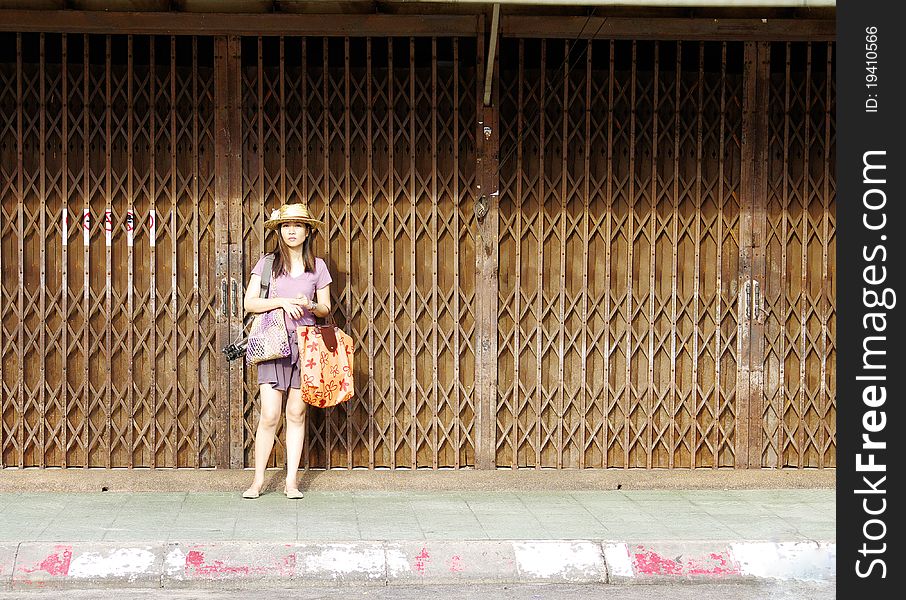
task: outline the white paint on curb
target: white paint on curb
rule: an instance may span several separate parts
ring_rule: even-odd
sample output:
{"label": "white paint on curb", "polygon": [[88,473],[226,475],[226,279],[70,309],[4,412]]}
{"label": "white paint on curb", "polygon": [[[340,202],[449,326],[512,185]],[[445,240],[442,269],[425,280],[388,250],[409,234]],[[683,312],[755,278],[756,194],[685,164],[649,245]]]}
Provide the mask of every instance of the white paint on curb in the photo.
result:
{"label": "white paint on curb", "polygon": [[604,545],[603,550],[609,577],[633,577],[633,570],[632,561],[627,543],[610,543]]}
{"label": "white paint on curb", "polygon": [[315,551],[310,554],[306,552],[300,556],[301,560],[302,570],[307,573],[329,573],[337,577],[358,573],[364,573],[370,578],[383,578],[385,571],[385,560],[383,548],[378,546],[363,546],[356,544],[332,544],[321,547],[311,547]]}
{"label": "white paint on curb", "polygon": [[519,572],[531,575],[538,578],[549,579],[555,576],[566,577],[578,572],[587,577],[594,577],[599,576],[603,569],[600,545],[586,542],[514,542],[513,547]]}
{"label": "white paint on curb", "polygon": [[169,576],[175,576],[184,573],[186,562],[186,555],[179,546],[174,546],[166,555],[164,562],[164,573]]}
{"label": "white paint on curb", "polygon": [[836,543],[797,542],[777,543],[772,542],[730,543],[730,550],[733,557],[739,565],[741,574],[762,578],[812,580],[825,580],[835,577],[836,561]]}
{"label": "white paint on curb", "polygon": [[151,572],[155,562],[155,554],[147,548],[125,548],[117,549],[105,556],[98,552],[86,552],[77,556],[72,559],[69,567],[68,576],[75,578],[92,578],[127,577],[133,583],[138,575]]}
{"label": "white paint on curb", "polygon": [[387,572],[389,577],[394,578],[411,572],[412,568],[404,552],[398,548],[385,548]]}

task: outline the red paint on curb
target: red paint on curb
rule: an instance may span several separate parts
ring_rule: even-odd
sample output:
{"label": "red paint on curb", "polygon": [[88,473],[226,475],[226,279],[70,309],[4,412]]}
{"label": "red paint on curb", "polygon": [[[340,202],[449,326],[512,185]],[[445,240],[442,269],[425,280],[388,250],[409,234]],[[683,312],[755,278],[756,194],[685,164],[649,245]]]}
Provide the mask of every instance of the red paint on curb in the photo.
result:
{"label": "red paint on curb", "polygon": [[667,559],[652,551],[646,551],[635,553],[635,570],[646,575],[660,575],[664,574],[675,575],[682,575],[682,570],[679,564],[675,561],[671,559]]}
{"label": "red paint on curb", "polygon": [[282,558],[276,566],[260,566],[254,567],[246,565],[233,566],[225,564],[223,561],[217,560],[210,564],[205,564],[205,554],[196,550],[187,552],[186,559],[185,575],[188,576],[191,567],[194,575],[209,576],[237,575],[246,576],[252,574],[263,575],[268,573],[275,572],[285,577],[290,577],[295,573],[296,559],[295,553]]}
{"label": "red paint on curb", "polygon": [[45,571],[52,576],[64,576],[68,575],[72,553],[72,546],[55,546],[56,552],[49,555],[42,561],[38,563],[32,568],[22,568],[22,572],[31,573],[41,570]]}
{"label": "red paint on curb", "polygon": [[421,552],[415,559],[415,569],[419,574],[424,575],[426,570],[426,565],[429,560],[430,562],[430,556],[428,552],[426,547],[423,547]]}
{"label": "red paint on curb", "polygon": [[736,575],[740,575],[740,570],[735,564],[728,560],[726,555],[715,553],[711,553],[709,558],[720,563],[707,568],[696,565],[694,561],[690,561],[689,575],[712,575],[717,576]]}
{"label": "red paint on curb", "polygon": [[634,553],[634,570],[641,575],[717,576],[740,575],[740,569],[726,555],[718,553],[709,553],[704,560],[692,557],[685,559],[680,555],[673,559],[664,557],[657,553],[640,547],[640,551]]}
{"label": "red paint on curb", "polygon": [[464,571],[461,563],[461,558],[458,554],[451,557],[450,566],[450,571],[455,573]]}
{"label": "red paint on curb", "polygon": [[198,551],[192,550],[187,553],[185,561],[187,566],[200,567],[204,562],[204,554]]}

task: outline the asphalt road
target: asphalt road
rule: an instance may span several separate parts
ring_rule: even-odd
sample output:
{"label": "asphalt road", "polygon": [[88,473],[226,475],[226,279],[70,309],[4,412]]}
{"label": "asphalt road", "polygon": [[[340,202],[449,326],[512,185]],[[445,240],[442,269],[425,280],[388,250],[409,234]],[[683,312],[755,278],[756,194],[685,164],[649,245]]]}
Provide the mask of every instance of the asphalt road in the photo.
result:
{"label": "asphalt road", "polygon": [[0,600],[160,600],[233,600],[238,597],[248,600],[328,600],[352,598],[362,598],[370,600],[428,600],[434,598],[446,600],[471,600],[478,598],[485,600],[585,600],[599,598],[610,600],[758,600],[830,600],[835,598],[835,583],[785,582],[756,583],[733,584],[615,585],[537,585],[415,586],[316,588],[217,590],[137,590],[103,589],[63,591],[59,590],[39,590],[0,592]]}

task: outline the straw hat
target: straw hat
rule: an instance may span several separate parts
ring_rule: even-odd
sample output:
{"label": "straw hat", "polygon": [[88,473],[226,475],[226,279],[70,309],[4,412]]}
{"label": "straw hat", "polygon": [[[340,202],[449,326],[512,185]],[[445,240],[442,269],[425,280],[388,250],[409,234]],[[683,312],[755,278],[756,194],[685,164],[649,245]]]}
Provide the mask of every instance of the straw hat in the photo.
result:
{"label": "straw hat", "polygon": [[323,222],[311,216],[306,205],[299,203],[290,203],[282,205],[279,209],[272,210],[269,218],[264,223],[265,228],[274,230],[278,229],[281,224],[289,222],[301,222],[314,227],[323,226]]}

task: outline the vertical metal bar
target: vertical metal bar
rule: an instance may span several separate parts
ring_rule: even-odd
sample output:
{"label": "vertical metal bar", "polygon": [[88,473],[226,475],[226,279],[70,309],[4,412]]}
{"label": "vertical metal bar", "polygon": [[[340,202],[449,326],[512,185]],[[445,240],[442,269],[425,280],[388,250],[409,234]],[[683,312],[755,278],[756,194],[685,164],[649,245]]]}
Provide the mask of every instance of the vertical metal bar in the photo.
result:
{"label": "vertical metal bar", "polygon": [[24,201],[23,178],[24,174],[23,121],[23,98],[22,87],[23,81],[22,34],[17,32],[16,37],[16,93],[17,101],[16,105],[17,157],[17,168],[16,183],[18,228],[17,235],[18,276],[17,313],[18,320],[17,327],[18,381],[17,389],[18,393],[17,403],[18,407],[17,423],[18,459],[18,468],[24,468],[25,443],[24,356],[24,328],[25,324],[24,307]]}
{"label": "vertical metal bar", "polygon": [[150,444],[151,451],[150,462],[151,469],[157,467],[157,451],[158,447],[157,434],[158,428],[157,423],[158,407],[159,401],[157,383],[157,299],[156,276],[156,234],[158,217],[156,208],[157,188],[157,166],[156,162],[157,130],[157,94],[156,39],[152,36],[149,41],[150,45],[150,116],[150,169],[151,173],[150,184],[150,214],[155,222],[149,231],[149,291],[151,322],[149,331],[151,362],[150,368],[151,376],[151,425],[148,429],[151,437]]}
{"label": "vertical metal bar", "polygon": [[46,441],[46,370],[45,366],[47,357],[45,336],[47,319],[46,306],[46,270],[47,258],[46,253],[47,229],[46,214],[47,210],[45,182],[46,176],[46,165],[45,158],[46,146],[45,101],[45,34],[40,32],[39,39],[40,112],[39,117],[39,162],[40,176],[39,183],[41,210],[40,223],[41,240],[40,259],[40,293],[39,308],[42,321],[40,332],[41,377],[40,386],[40,423],[39,427],[40,433],[39,440],[40,444],[38,465],[43,468],[46,466],[46,454],[47,450]]}
{"label": "vertical metal bar", "polygon": [[586,61],[584,106],[585,110],[583,182],[583,235],[582,310],[581,397],[581,417],[583,422],[580,428],[579,455],[578,465],[580,469],[587,468],[586,457],[588,441],[588,404],[590,400],[587,365],[589,328],[588,308],[589,256],[590,234],[589,228],[591,127],[591,106],[592,102],[591,87],[593,56],[593,39],[586,40]]}
{"label": "vertical metal bar", "polygon": [[[112,368],[111,360],[112,356],[112,322],[111,318],[112,300],[111,244],[107,243],[105,250],[105,319],[106,323],[104,348],[106,373],[105,378],[105,437],[107,442],[106,461],[106,467],[111,469],[112,461],[113,441],[111,436],[112,386],[111,374]],[[106,205],[103,226],[106,234],[108,228],[112,227],[111,184],[111,114],[112,110],[110,73],[111,69],[111,38],[108,34],[105,38],[105,189]]]}
{"label": "vertical metal bar", "polygon": [[416,307],[417,289],[415,270],[416,257],[417,215],[416,210],[416,164],[415,160],[416,144],[415,115],[416,111],[415,94],[415,37],[409,37],[409,111],[408,115],[409,131],[409,170],[408,174],[410,207],[409,216],[411,229],[409,262],[410,266],[409,291],[410,325],[409,343],[410,361],[410,392],[409,397],[410,411],[411,468],[418,468],[418,457],[417,453],[418,441],[417,400],[416,396],[417,384],[416,357]]}
{"label": "vertical metal bar", "polygon": [[460,240],[460,202],[459,187],[460,183],[459,146],[459,108],[460,104],[459,71],[459,37],[454,37],[452,41],[453,50],[453,171],[455,184],[452,191],[453,195],[453,230],[457,238],[457,242],[453,246],[453,287],[455,291],[453,297],[453,319],[455,330],[453,335],[454,359],[453,368],[454,372],[455,392],[453,400],[454,406],[454,413],[457,423],[454,430],[454,446],[455,450],[454,467],[458,469],[462,467],[461,458],[462,431],[463,425],[461,421],[461,404],[462,398],[460,364],[461,366],[461,343],[462,329],[460,311],[461,284],[460,279],[460,253],[458,240]]}
{"label": "vertical metal bar", "polygon": [[538,186],[538,199],[539,205],[535,223],[538,242],[536,261],[538,268],[536,280],[536,328],[535,335],[536,355],[535,424],[535,458],[534,465],[537,470],[542,467],[542,440],[543,375],[542,364],[543,360],[544,294],[543,276],[544,268],[544,237],[543,224],[545,208],[545,196],[544,192],[545,176],[544,152],[545,148],[545,120],[547,73],[546,65],[547,39],[541,39],[541,57],[539,87],[539,106],[538,111],[539,121]]}
{"label": "vertical metal bar", "polygon": [[193,320],[194,332],[194,354],[193,361],[196,365],[194,397],[192,415],[193,422],[192,431],[192,437],[194,448],[192,466],[196,469],[200,468],[201,454],[200,442],[201,438],[200,424],[201,394],[201,378],[200,309],[200,232],[198,179],[197,174],[202,170],[199,161],[198,122],[199,101],[198,96],[198,36],[192,36],[192,91],[193,121],[192,144],[192,164],[195,175],[192,185],[193,211],[192,228],[194,236],[193,243],[193,296],[194,316]]}
{"label": "vertical metal bar", "polygon": [[806,367],[808,347],[808,330],[807,305],[809,301],[808,286],[808,260],[810,185],[809,154],[812,136],[810,111],[811,107],[812,48],[810,41],[806,46],[806,71],[804,80],[805,94],[803,111],[805,132],[804,130],[802,194],[801,264],[801,283],[799,301],[800,333],[799,394],[799,420],[797,431],[799,459],[798,468],[801,469],[806,466],[806,447],[807,441],[805,417],[808,401],[807,392]]}
{"label": "vertical metal bar", "polygon": [[695,329],[693,345],[693,419],[696,423],[692,428],[692,458],[690,468],[696,468],[698,452],[697,441],[699,411],[703,401],[698,398],[699,380],[699,349],[700,301],[699,292],[700,288],[701,268],[700,259],[701,255],[702,221],[701,211],[702,203],[701,189],[702,183],[701,165],[702,157],[703,121],[702,115],[703,107],[704,65],[704,42],[698,42],[699,61],[697,91],[696,140],[696,183],[695,187],[696,221],[694,260],[695,261],[693,295],[695,299],[693,312],[694,316]]}
{"label": "vertical metal bar", "polygon": [[[68,439],[69,428],[67,423],[69,412],[68,358],[69,342],[69,318],[68,261],[68,232],[70,224],[69,199],[69,172],[68,157],[69,135],[69,99],[68,34],[63,33],[61,43],[62,119],[62,199],[64,226],[64,238],[61,247],[62,251],[61,264],[61,292],[62,312],[64,319],[61,334],[63,352],[61,396],[63,421],[61,428],[62,448],[63,448],[61,464],[63,468],[68,467],[68,452],[69,448]],[[2,381],[2,371],[0,371],[0,381]]]}
{"label": "vertical metal bar", "polygon": [[[264,132],[263,115],[264,111],[263,82],[264,77],[263,58],[263,43],[262,36],[257,36],[257,86],[256,90],[257,96],[256,104],[257,112],[257,172],[259,215],[265,215],[265,197],[264,182],[265,178],[264,155]],[[265,230],[259,238],[259,255],[265,251],[264,242]],[[280,198],[280,205],[284,203],[286,199]]]}
{"label": "vertical metal bar", "polygon": [[[329,41],[327,37],[322,37],[322,75],[322,108],[324,116],[322,120],[323,158],[323,164],[324,174],[322,180],[324,188],[320,196],[324,199],[325,247],[326,259],[328,264],[332,264],[331,257],[331,233],[332,229],[330,205],[331,201],[330,190],[330,134],[327,128],[330,122],[329,69]],[[326,417],[324,421],[325,441],[325,466],[328,470],[333,467],[329,426],[330,417]]]}
{"label": "vertical metal bar", "polygon": [[[266,217],[265,179],[266,173],[264,158],[265,135],[263,117],[265,111],[263,85],[265,75],[263,61],[263,38],[258,35],[257,40],[255,104],[256,116],[256,140],[257,151],[254,166],[257,185],[257,198],[253,201],[257,206],[256,215]],[[247,369],[240,369],[241,373],[235,374],[231,386],[234,407],[231,422],[234,433],[241,438],[232,442],[234,457],[244,463],[245,433],[242,423],[245,418],[245,399],[246,393],[245,382]],[[244,191],[239,187],[240,201],[237,214],[231,215],[231,259],[230,278],[238,274],[234,268],[234,252],[236,248],[244,249],[244,238],[245,204]],[[268,231],[255,225],[258,242],[257,255],[263,255],[266,251],[265,239]],[[231,147],[231,155],[244,150],[242,134],[238,135],[239,146]],[[269,464],[275,464],[277,452],[273,452],[269,460]],[[236,326],[231,310],[231,330]],[[236,206],[231,192],[231,209]],[[285,204],[285,198],[279,198],[279,205]],[[242,89],[242,75],[237,86]],[[232,391],[232,385],[238,385],[238,390]],[[238,231],[235,224],[238,218],[239,224]],[[279,239],[280,234],[278,230],[275,236]],[[278,443],[274,443],[274,449],[278,448]],[[243,98],[240,90],[239,97]]]}
{"label": "vertical metal bar", "polygon": [[566,451],[564,444],[563,422],[565,418],[564,381],[565,326],[566,250],[567,181],[568,175],[567,156],[569,151],[568,142],[569,109],[570,51],[569,41],[567,39],[564,43],[564,55],[562,100],[561,111],[561,155],[559,225],[560,249],[559,265],[558,318],[559,325],[558,338],[558,344],[557,419],[557,469],[563,469],[563,455]]}
{"label": "vertical metal bar", "polygon": [[171,466],[176,469],[179,465],[179,442],[178,409],[176,398],[179,378],[178,363],[179,330],[178,325],[178,310],[177,249],[179,236],[177,219],[178,207],[177,176],[178,168],[176,150],[177,143],[176,114],[177,93],[176,88],[176,36],[170,36],[170,181],[171,204],[170,208],[171,268],[171,296],[172,334],[170,341],[172,348],[172,363],[171,372],[168,376],[172,378],[172,387],[167,401],[171,415],[170,432],[173,456]]}
{"label": "vertical metal bar", "polygon": [[612,288],[611,265],[611,251],[613,193],[613,93],[614,83],[614,61],[615,41],[610,39],[609,48],[608,94],[607,103],[608,110],[607,123],[607,176],[606,183],[607,191],[606,200],[607,204],[606,217],[605,272],[605,316],[606,330],[604,338],[604,371],[605,383],[604,387],[605,401],[605,425],[603,429],[604,467],[612,466],[608,463],[610,444],[616,437],[609,429],[610,421],[609,416],[610,408],[608,404],[610,397],[610,357],[611,349],[610,326]]}
{"label": "vertical metal bar", "polygon": [[716,259],[717,264],[716,273],[716,307],[715,356],[714,417],[715,421],[713,429],[715,434],[712,469],[717,469],[719,465],[719,450],[721,433],[720,428],[721,401],[724,396],[724,391],[721,386],[722,336],[722,293],[723,285],[722,270],[723,262],[724,176],[725,126],[726,98],[726,80],[727,46],[723,41],[721,49],[720,117],[719,134],[718,177],[717,240]]}
{"label": "vertical metal bar", "polygon": [[[375,446],[374,423],[375,419],[374,368],[374,320],[375,316],[374,303],[374,208],[373,204],[374,194],[374,178],[373,143],[366,143],[367,171],[366,186],[368,202],[366,229],[368,253],[367,311],[369,322],[367,337],[368,355],[368,388],[367,392],[368,430],[368,466],[372,471],[375,467]],[[372,37],[366,37],[366,68],[367,140],[373,140],[373,100],[372,96],[373,78],[372,49]]]}
{"label": "vertical metal bar", "polygon": [[476,452],[476,469],[493,469],[496,464],[495,439],[496,433],[498,336],[497,317],[498,295],[498,256],[499,234],[498,230],[499,180],[498,164],[499,156],[498,106],[499,98],[499,87],[497,78],[492,82],[492,101],[489,107],[484,106],[482,92],[485,82],[480,67],[484,59],[484,20],[480,17],[478,21],[479,27],[477,61],[479,67],[477,76],[476,105],[478,119],[476,135],[477,169],[481,194],[487,196],[488,210],[483,219],[476,223],[479,243],[476,249],[476,277],[477,347],[476,360],[478,392],[478,424],[479,436]]}
{"label": "vertical metal bar", "polygon": [[[218,35],[214,40],[214,210],[215,258],[215,288],[228,279],[228,237],[229,179],[228,175],[229,159],[229,145],[228,114],[231,108],[228,104],[228,84],[230,57],[228,37]],[[219,468],[230,467],[229,412],[231,401],[229,371],[222,369],[218,371],[217,384],[217,424],[215,433],[218,445],[216,463]],[[217,311],[215,316],[216,328],[216,344],[219,349],[228,343],[229,330],[223,311]]]}
{"label": "vertical metal bar", "polygon": [[716,326],[714,340],[715,355],[714,368],[714,391],[713,406],[714,422],[712,426],[713,435],[712,462],[712,469],[716,469],[719,465],[720,427],[720,407],[724,392],[721,385],[722,335],[722,275],[724,230],[723,226],[724,190],[724,151],[725,145],[724,138],[725,120],[726,58],[726,42],[723,42],[721,48],[720,109],[718,170],[716,236],[716,263],[715,275],[716,279],[715,312],[715,322]]}
{"label": "vertical metal bar", "polygon": [[675,460],[677,445],[677,429],[678,425],[676,421],[677,409],[677,373],[676,369],[678,328],[677,318],[678,282],[679,212],[680,179],[679,170],[680,136],[680,108],[682,101],[682,42],[677,40],[676,45],[674,120],[674,166],[673,170],[672,227],[674,244],[672,248],[671,317],[672,328],[671,335],[671,353],[670,418],[671,422],[669,440],[670,454],[668,458],[668,468],[672,469],[676,467]]}
{"label": "vertical metal bar", "polygon": [[[513,209],[515,230],[514,234],[515,248],[515,282],[514,307],[515,321],[513,346],[514,350],[514,382],[511,401],[513,426],[511,435],[512,459],[511,467],[515,470],[520,466],[519,455],[521,437],[519,416],[521,403],[521,385],[522,303],[522,230],[524,214],[522,209],[523,195],[523,159],[524,137],[521,133],[524,126],[524,117],[523,113],[525,76],[524,49],[524,39],[520,38],[518,44],[519,59],[518,63],[516,147],[516,185]],[[526,428],[532,429],[527,423]]]}
{"label": "vertical metal bar", "polygon": [[[351,239],[351,184],[350,175],[351,169],[350,156],[351,152],[350,133],[350,40],[347,35],[344,39],[344,157],[345,164],[344,175],[344,194],[345,202],[343,223],[341,227],[345,228],[345,253],[345,263],[348,267],[352,264]],[[353,427],[350,421],[351,412],[347,403],[343,406],[346,435],[347,469],[353,469],[353,438],[352,433]],[[348,322],[352,316],[351,295],[349,278],[345,278],[345,284],[342,292],[344,300],[345,318]]]}
{"label": "vertical metal bar", "polygon": [[[226,120],[227,130],[228,159],[225,167],[227,172],[228,198],[228,277],[242,277],[242,258],[244,242],[244,210],[242,176],[242,96],[241,41],[238,36],[230,36],[229,49],[226,105],[230,108]],[[236,360],[230,367],[229,443],[230,468],[238,468],[244,465],[244,422],[245,367]],[[231,311],[227,320],[230,339],[236,339],[242,332],[242,318]]]}
{"label": "vertical metal bar", "polygon": [[[301,148],[303,169],[308,170],[308,116],[309,112],[308,99],[308,77],[307,38],[303,37],[300,41],[301,47],[301,74],[299,83],[302,105],[302,114],[304,118],[301,119],[302,127]],[[302,179],[302,191],[303,201],[307,207],[309,199],[308,190],[309,176],[306,174]],[[308,469],[308,454],[309,444],[306,436],[305,452],[306,450],[305,469]]]}
{"label": "vertical metal bar", "polygon": [[[307,38],[302,37],[300,41],[301,47],[301,73],[299,85],[301,90],[302,112],[303,118],[301,119],[302,125],[301,149],[302,153],[302,166],[306,173],[302,178],[302,200],[305,205],[309,206],[309,195],[308,191],[309,179],[308,172],[310,168],[308,161],[308,117],[309,113],[308,94],[308,80],[309,72],[308,67]],[[311,445],[311,437],[306,432],[304,437],[302,467],[306,472],[310,467]],[[306,414],[306,430],[309,422]]]}
{"label": "vertical metal bar", "polygon": [[827,406],[830,402],[827,386],[827,364],[829,356],[829,330],[828,323],[832,309],[832,302],[830,298],[831,284],[828,261],[829,255],[829,217],[830,211],[829,180],[830,176],[828,165],[830,160],[832,100],[833,67],[832,60],[834,43],[827,42],[826,49],[824,140],[822,206],[822,281],[821,292],[822,296],[821,309],[822,335],[821,340],[821,373],[820,396],[821,401],[820,414],[823,422],[820,428],[819,441],[819,468],[826,468],[825,455],[825,448],[827,444]]}
{"label": "vertical metal bar", "polygon": [[[396,198],[395,185],[396,180],[394,151],[395,145],[395,131],[394,127],[395,117],[393,38],[388,38],[388,129],[388,166],[390,173],[388,188],[388,196],[390,205],[388,230],[390,234],[389,253],[389,283],[390,325],[389,354],[390,408],[391,420],[395,422],[397,412],[396,358],[396,328],[395,324],[396,312],[395,253],[395,202]],[[396,469],[397,429],[395,423],[390,428],[391,448],[390,467]]]}
{"label": "vertical metal bar", "polygon": [[635,229],[635,215],[637,208],[635,201],[635,182],[636,118],[635,118],[637,70],[637,42],[633,39],[631,54],[630,105],[632,109],[630,119],[629,178],[629,190],[627,198],[629,217],[627,221],[628,225],[627,238],[627,277],[626,312],[627,320],[625,338],[626,355],[625,376],[624,444],[624,468],[630,468],[631,453],[631,416],[633,400],[632,396],[631,371],[633,359],[632,351],[633,289],[633,257]]}
{"label": "vertical metal bar", "polygon": [[[756,115],[757,124],[753,214],[754,276],[756,283],[760,281],[765,289],[767,268],[765,259],[767,238],[767,181],[769,176],[767,168],[768,154],[768,108],[770,101],[770,44],[766,42],[758,42],[757,98],[755,106],[760,107]],[[752,391],[750,395],[750,424],[753,428],[753,435],[749,438],[758,444],[752,446],[752,466],[761,466],[764,405],[764,319],[763,312],[759,311],[759,317],[752,319],[753,360],[756,367],[755,376],[752,380]]]}
{"label": "vertical metal bar", "polygon": [[[746,59],[747,75],[746,92],[748,111],[744,110],[750,121],[743,129],[748,131],[751,142],[743,146],[743,174],[750,174],[750,179],[742,191],[749,195],[742,207],[751,215],[742,223],[749,223],[749,227],[742,237],[747,246],[742,255],[749,257],[748,278],[757,284],[766,283],[766,236],[768,124],[767,119],[769,101],[770,49],[767,43],[753,43],[747,46],[747,51],[752,60]],[[747,403],[737,412],[746,414],[748,450],[745,465],[751,468],[762,467],[762,442],[764,391],[764,317],[753,318],[753,311],[746,311],[743,322],[748,334],[746,352],[742,360],[749,374],[748,394],[741,398]]]}
{"label": "vertical metal bar", "polygon": [[279,115],[280,137],[280,193],[281,203],[285,203],[287,198],[286,195],[286,136],[285,132],[286,126],[285,76],[285,47],[284,36],[279,36],[279,86],[280,102]]}
{"label": "vertical metal bar", "polygon": [[[127,371],[128,383],[127,401],[130,424],[128,428],[127,439],[129,452],[128,467],[133,469],[135,448],[134,429],[134,389],[135,385],[133,365],[134,361],[134,336],[135,324],[134,301],[134,274],[135,266],[133,246],[130,242],[127,247],[127,309],[129,317],[129,330],[127,339],[128,351]],[[127,178],[128,214],[131,215],[130,234],[134,238],[137,221],[134,206],[134,107],[133,88],[134,66],[134,37],[130,34],[127,39]]]}
{"label": "vertical metal bar", "polygon": [[657,237],[658,233],[658,194],[657,190],[658,172],[658,118],[660,82],[659,77],[659,41],[654,41],[653,91],[651,176],[650,189],[650,212],[649,271],[648,291],[649,297],[648,318],[649,322],[648,341],[648,380],[645,435],[646,451],[646,468],[654,467],[654,409],[655,399],[654,366],[655,352],[654,339],[656,334],[654,306],[657,301],[655,282]]}
{"label": "vertical metal bar", "polygon": [[[83,406],[85,410],[83,431],[84,435],[85,460],[83,467],[88,469],[90,461],[89,417],[91,401],[89,395],[89,372],[90,350],[89,341],[90,319],[90,243],[83,245],[83,304],[85,319],[83,326],[84,375],[83,384]],[[89,63],[90,57],[89,50],[90,36],[86,34],[83,37],[83,105],[82,109],[83,117],[83,213],[89,222],[83,222],[82,226],[88,229],[88,238],[90,242],[90,228],[92,224],[92,219],[90,215],[90,131],[89,124],[90,102],[89,88],[90,84]]]}
{"label": "vertical metal bar", "polygon": [[432,123],[431,127],[432,143],[432,161],[431,184],[432,216],[431,234],[432,238],[432,283],[431,298],[433,319],[432,332],[432,362],[433,366],[432,389],[432,425],[433,469],[438,469],[438,430],[440,426],[438,412],[438,312],[437,301],[438,279],[438,268],[437,197],[437,44],[437,38],[432,36]]}
{"label": "vertical metal bar", "polygon": [[[784,133],[783,156],[783,191],[782,266],[782,279],[781,283],[784,327],[790,318],[791,296],[787,291],[790,285],[788,267],[787,241],[789,237],[791,224],[790,211],[790,175],[789,170],[790,158],[789,151],[791,123],[790,118],[790,103],[791,81],[790,77],[791,63],[791,45],[788,41],[785,45],[784,101]],[[779,449],[777,467],[781,468],[787,466],[784,449],[784,445],[789,443],[790,437],[782,424],[778,429],[778,433],[781,438],[778,444]],[[781,389],[786,390],[786,366],[787,338],[785,331],[781,337],[781,348],[780,375]],[[779,414],[781,418],[781,422],[785,424],[784,416],[787,400],[785,393],[780,398]]]}

